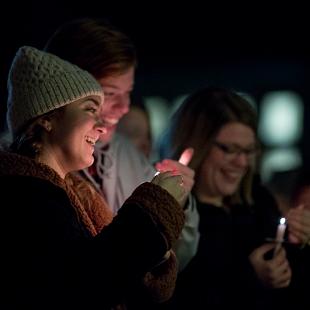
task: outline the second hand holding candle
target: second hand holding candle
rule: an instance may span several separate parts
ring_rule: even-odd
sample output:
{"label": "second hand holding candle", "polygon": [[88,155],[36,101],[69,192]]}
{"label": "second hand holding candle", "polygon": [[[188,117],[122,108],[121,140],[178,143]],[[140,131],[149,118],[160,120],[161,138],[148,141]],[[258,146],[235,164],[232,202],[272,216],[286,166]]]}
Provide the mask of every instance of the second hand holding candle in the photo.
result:
{"label": "second hand holding candle", "polygon": [[[186,148],[182,153],[178,161],[180,163],[185,166],[187,166],[191,159],[194,151],[193,148]],[[175,173],[177,172],[173,170],[173,166],[170,162],[168,165],[166,165],[162,163],[157,163],[156,165],[157,171],[154,176],[158,175],[161,171],[171,171]]]}
{"label": "second hand holding candle", "polygon": [[171,159],[164,159],[163,161],[156,163],[155,167],[159,172],[170,171],[174,175],[182,175],[182,184],[185,193],[184,197],[184,201],[180,204],[185,208],[190,204],[187,204],[188,198],[194,184],[194,174],[195,176],[194,170],[187,166],[191,160],[194,153],[194,149],[190,147],[184,150],[180,156],[178,161]]}

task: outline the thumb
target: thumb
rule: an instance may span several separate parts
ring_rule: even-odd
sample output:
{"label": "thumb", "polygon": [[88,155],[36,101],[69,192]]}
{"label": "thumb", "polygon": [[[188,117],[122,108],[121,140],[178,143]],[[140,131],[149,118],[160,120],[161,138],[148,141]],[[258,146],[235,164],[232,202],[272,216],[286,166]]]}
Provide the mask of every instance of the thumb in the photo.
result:
{"label": "thumb", "polygon": [[290,218],[292,214],[294,217],[294,213],[296,216],[296,213],[298,213],[304,209],[305,209],[305,205],[302,203],[299,204],[295,207],[294,208],[290,208],[288,212],[287,213],[287,217],[289,221]]}
{"label": "thumb", "polygon": [[192,148],[186,148],[182,153],[178,161],[182,164],[186,166],[188,165],[192,158],[194,153],[194,149]]}
{"label": "thumb", "polygon": [[295,209],[302,210],[306,207],[305,206],[303,203],[299,204]]}
{"label": "thumb", "polygon": [[274,248],[275,246],[275,244],[273,243],[266,243],[260,246],[260,247],[256,249],[256,253],[257,255],[262,257],[263,256],[268,252]]}
{"label": "thumb", "polygon": [[289,233],[288,237],[290,242],[294,244],[298,244],[300,242],[299,238],[292,233]]}

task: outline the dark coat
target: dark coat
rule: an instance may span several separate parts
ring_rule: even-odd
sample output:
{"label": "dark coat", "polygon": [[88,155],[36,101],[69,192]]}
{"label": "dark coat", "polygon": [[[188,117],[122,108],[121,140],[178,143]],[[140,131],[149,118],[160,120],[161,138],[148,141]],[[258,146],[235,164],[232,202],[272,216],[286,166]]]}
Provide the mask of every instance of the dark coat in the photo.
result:
{"label": "dark coat", "polygon": [[241,205],[220,208],[212,205],[199,202],[197,206],[200,216],[200,240],[197,254],[178,277],[175,294],[172,300],[160,309],[207,309],[211,310],[234,309],[272,310],[277,309],[310,309],[310,303],[307,294],[310,278],[310,266],[309,247],[302,249],[298,246],[285,243],[288,259],[292,269],[293,277],[289,287],[281,289],[266,289],[259,281],[248,259],[249,254],[260,245],[266,242],[266,239],[275,237],[280,215],[274,199],[266,189],[259,187],[255,193],[255,204],[251,206]]}
{"label": "dark coat", "polygon": [[87,214],[75,192],[49,167],[22,156],[0,152],[0,183],[2,203],[1,230],[1,246],[2,258],[1,268],[2,296],[0,300],[2,309],[58,309],[62,308],[73,309],[108,309],[113,305],[125,300],[130,287],[140,280],[144,275],[161,261],[163,256],[176,240],[184,222],[184,214],[177,202],[164,190],[154,184],[146,183],[141,185],[127,201],[112,222],[96,235],[96,227]]}

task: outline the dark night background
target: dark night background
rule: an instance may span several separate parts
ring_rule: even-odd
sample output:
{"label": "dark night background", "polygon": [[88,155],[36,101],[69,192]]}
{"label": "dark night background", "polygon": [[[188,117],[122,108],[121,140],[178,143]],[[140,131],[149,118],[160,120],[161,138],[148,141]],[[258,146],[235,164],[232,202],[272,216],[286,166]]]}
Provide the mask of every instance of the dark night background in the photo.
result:
{"label": "dark night background", "polygon": [[32,45],[41,49],[48,38],[60,24],[73,18],[89,16],[106,18],[130,36],[137,46],[139,63],[136,80],[136,92],[146,96],[161,96],[171,101],[179,95],[188,93],[205,84],[213,84],[231,87],[251,94],[258,102],[263,93],[269,90],[288,89],[298,91],[303,98],[305,105],[304,115],[305,119],[304,135],[301,144],[303,155],[307,157],[309,152],[307,145],[310,131],[309,78],[308,59],[309,29],[305,10],[297,5],[273,7],[251,3],[242,11],[224,2],[211,6],[207,1],[201,7],[194,3],[166,5],[155,1],[136,4],[110,3],[103,1],[79,0],[79,4],[74,1],[45,1],[15,2],[7,3],[1,11],[1,97],[0,114],[4,123],[6,96],[6,79],[10,64],[18,48],[23,45]]}

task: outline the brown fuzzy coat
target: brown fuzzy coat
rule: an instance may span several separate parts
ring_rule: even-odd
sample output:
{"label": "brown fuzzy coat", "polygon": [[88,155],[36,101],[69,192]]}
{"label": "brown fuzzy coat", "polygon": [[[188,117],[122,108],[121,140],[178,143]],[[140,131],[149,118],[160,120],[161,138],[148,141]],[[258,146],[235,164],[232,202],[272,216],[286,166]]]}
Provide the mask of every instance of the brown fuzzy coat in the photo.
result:
{"label": "brown fuzzy coat", "polygon": [[[46,180],[61,188],[66,192],[77,215],[80,220],[92,236],[96,236],[103,229],[112,222],[113,218],[112,214],[103,197],[98,193],[94,189],[90,184],[74,174],[68,175],[65,180],[61,179],[59,175],[54,170],[43,164],[34,161],[25,157],[14,154],[4,153],[1,152],[0,171],[0,175],[20,174],[24,176],[30,176]],[[169,258],[146,274],[143,280],[141,279],[144,289],[153,301],[160,302],[164,301],[171,297],[175,285],[177,270],[177,263],[174,253]],[[139,192],[128,199],[128,201],[142,203],[147,199],[147,195],[151,193],[143,185],[137,192]],[[184,217],[176,217],[178,228],[170,227],[171,233],[166,235],[171,236],[171,240],[167,240],[169,244],[173,243],[177,238],[184,221]],[[162,217],[161,222],[165,223],[165,217],[174,215],[169,215],[169,208],[166,209],[166,214],[159,214],[156,207],[152,208],[155,217]]]}

